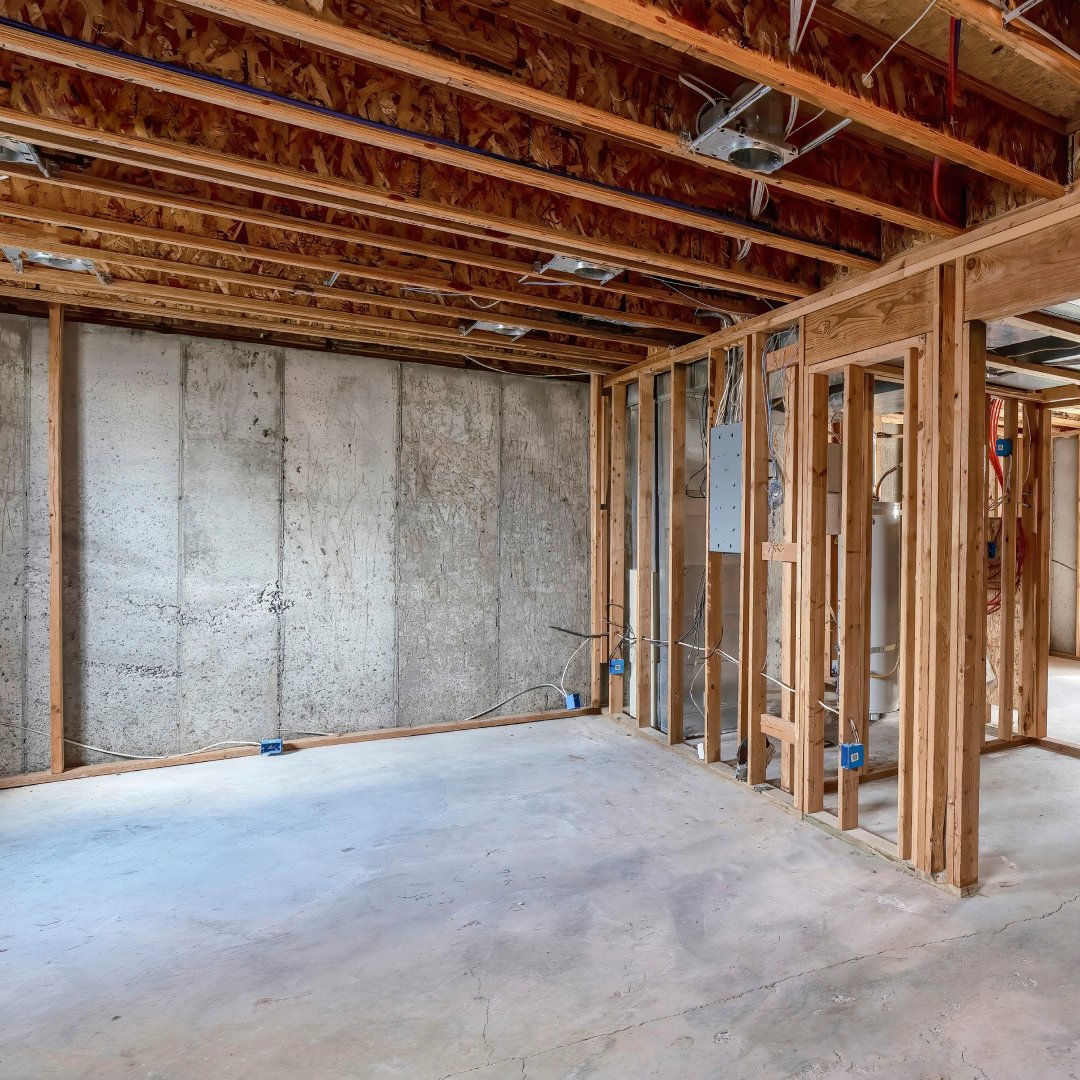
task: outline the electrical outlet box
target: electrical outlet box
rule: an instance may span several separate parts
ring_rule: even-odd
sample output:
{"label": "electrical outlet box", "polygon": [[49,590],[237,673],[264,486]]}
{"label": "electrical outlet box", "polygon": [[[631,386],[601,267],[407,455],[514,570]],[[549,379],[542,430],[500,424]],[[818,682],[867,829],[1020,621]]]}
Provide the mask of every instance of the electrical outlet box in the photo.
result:
{"label": "electrical outlet box", "polygon": [[840,768],[847,770],[858,770],[864,765],[864,744],[858,743],[841,743],[840,748]]}
{"label": "electrical outlet box", "polygon": [[580,709],[582,706],[582,702],[581,695],[577,693],[574,693],[565,695],[565,709],[572,710]]}
{"label": "electrical outlet box", "polygon": [[998,553],[997,544],[994,540],[987,543],[987,553],[990,560],[996,559]]}
{"label": "electrical outlet box", "polygon": [[1011,439],[1005,438],[997,438],[995,442],[995,450],[998,457],[1008,457],[1012,455],[1013,449],[1013,444]]}
{"label": "electrical outlet box", "polygon": [[270,738],[261,740],[260,747],[260,754],[265,756],[274,755],[280,755],[283,751],[283,740],[280,738]]}
{"label": "electrical outlet box", "polygon": [[621,658],[614,658],[609,661],[609,674],[614,675],[622,675],[625,671],[625,660]]}

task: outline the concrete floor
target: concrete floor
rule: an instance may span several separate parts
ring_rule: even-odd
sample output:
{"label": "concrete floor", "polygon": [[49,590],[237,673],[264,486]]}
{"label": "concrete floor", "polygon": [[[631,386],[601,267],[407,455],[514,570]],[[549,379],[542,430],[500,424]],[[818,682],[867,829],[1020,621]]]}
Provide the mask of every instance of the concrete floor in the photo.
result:
{"label": "concrete floor", "polygon": [[135,1077],[151,1080],[383,1080],[539,1080],[807,1078],[844,1074],[929,1078],[1073,1077],[1080,1073],[1080,1037],[1072,988],[1080,957],[1080,831],[1074,827],[1080,762],[1029,748],[994,756],[985,800],[985,889],[962,902],[789,816],[760,797],[599,717],[308,751],[276,759],[245,759],[0,792],[0,841],[4,872],[0,933],[0,1073],[6,1080]]}

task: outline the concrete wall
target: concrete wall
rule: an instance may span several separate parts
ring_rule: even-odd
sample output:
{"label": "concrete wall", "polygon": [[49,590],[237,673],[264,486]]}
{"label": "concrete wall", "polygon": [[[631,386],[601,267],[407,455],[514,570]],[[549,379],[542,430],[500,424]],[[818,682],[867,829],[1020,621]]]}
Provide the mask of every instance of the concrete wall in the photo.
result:
{"label": "concrete wall", "polygon": [[[459,720],[533,684],[557,683],[574,641],[548,626],[587,627],[587,394],[585,386],[73,324],[67,328],[64,436],[66,733],[73,740],[131,754],[167,754],[277,734],[349,731]],[[48,763],[48,527],[45,503],[46,331],[41,321],[0,315],[0,722],[0,773],[43,769]],[[500,711],[519,712],[562,706],[556,691],[532,691]],[[96,752],[68,746],[70,763],[114,760]],[[569,674],[568,689],[585,688],[585,656]]]}

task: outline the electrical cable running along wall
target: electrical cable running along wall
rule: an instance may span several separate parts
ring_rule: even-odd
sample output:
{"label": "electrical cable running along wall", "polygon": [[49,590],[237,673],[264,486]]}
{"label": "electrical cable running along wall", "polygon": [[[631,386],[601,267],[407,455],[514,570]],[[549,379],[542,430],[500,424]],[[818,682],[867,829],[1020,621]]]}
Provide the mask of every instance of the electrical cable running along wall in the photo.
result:
{"label": "electrical cable running along wall", "polygon": [[[563,708],[558,688],[572,643],[548,625],[588,626],[587,389],[584,385],[69,323],[65,340],[64,455],[66,735],[73,741],[132,755],[163,755],[299,732],[345,732],[461,720],[534,685],[551,684],[510,703],[505,714]],[[45,496],[46,331],[44,321],[0,315],[0,413],[5,419],[0,449],[0,773],[36,772],[48,765],[48,698],[48,527]],[[586,689],[587,658],[580,654],[564,679],[570,690]],[[114,760],[69,744],[69,765]]]}

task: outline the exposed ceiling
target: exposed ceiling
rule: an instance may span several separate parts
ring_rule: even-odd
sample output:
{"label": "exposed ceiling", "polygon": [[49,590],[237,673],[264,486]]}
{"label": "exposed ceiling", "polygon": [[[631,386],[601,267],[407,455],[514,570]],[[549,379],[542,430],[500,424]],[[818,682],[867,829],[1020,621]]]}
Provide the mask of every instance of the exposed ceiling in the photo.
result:
{"label": "exposed ceiling", "polygon": [[[21,311],[49,302],[73,304],[86,317],[445,363],[527,371],[610,372],[642,359],[649,349],[707,334],[726,322],[805,295],[930,237],[950,236],[1006,208],[1064,192],[1069,178],[1069,125],[1080,117],[1080,41],[1066,0],[1044,0],[1025,14],[1045,31],[1000,30],[1001,13],[983,0],[942,0],[883,61],[888,46],[927,8],[924,0],[823,0],[793,5],[807,24],[797,51],[789,49],[792,8],[775,0],[640,4],[629,0],[524,0],[472,5],[455,0],[191,0],[183,4],[124,4],[114,0],[9,0],[0,17],[0,135],[41,158],[11,162],[0,188],[0,244],[13,255],[0,265],[0,302]],[[734,101],[739,84],[760,78],[801,102],[788,142],[796,147],[834,131],[831,138],[766,177],[690,151],[685,142],[705,101],[687,77]],[[953,116],[949,117],[947,17],[965,12]],[[585,261],[587,277],[540,270],[556,256]],[[32,251],[94,263],[76,271],[30,259]]]}

